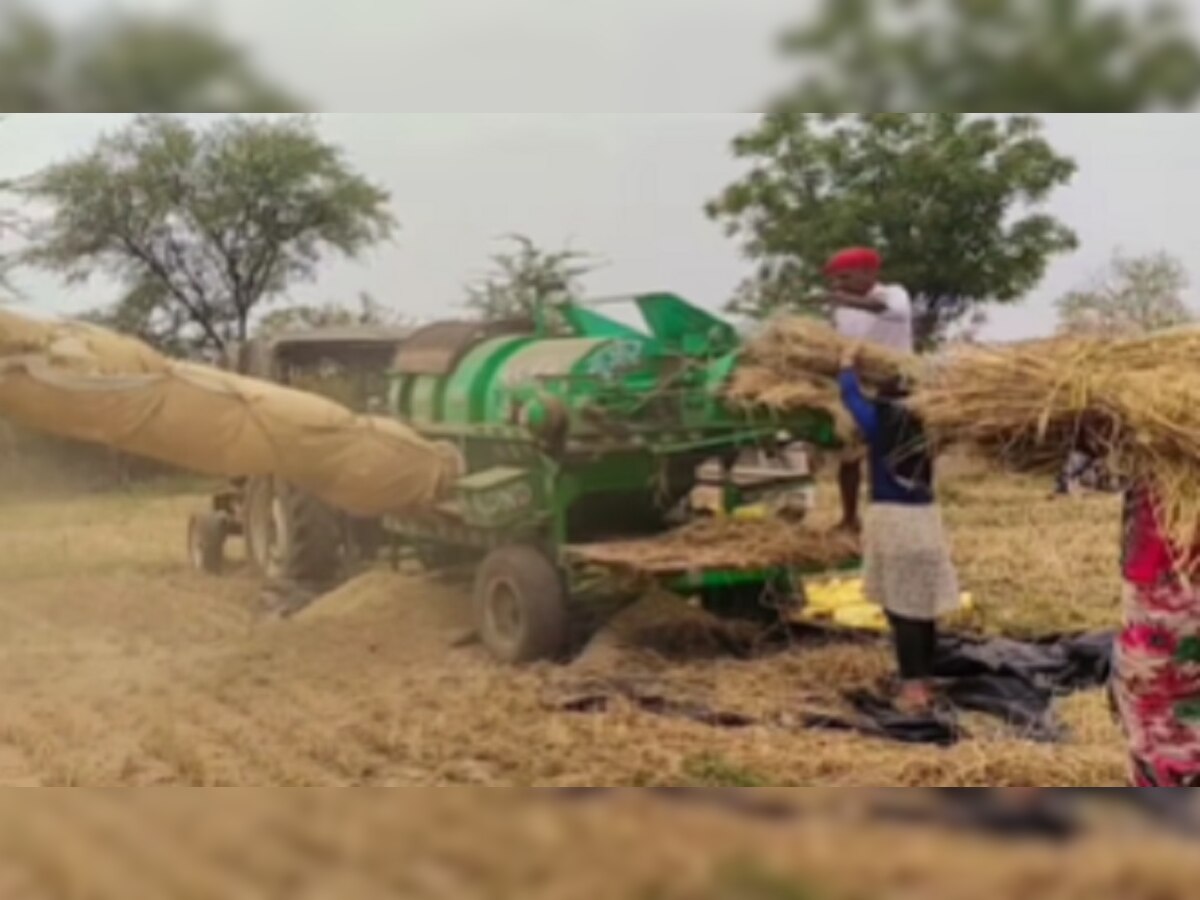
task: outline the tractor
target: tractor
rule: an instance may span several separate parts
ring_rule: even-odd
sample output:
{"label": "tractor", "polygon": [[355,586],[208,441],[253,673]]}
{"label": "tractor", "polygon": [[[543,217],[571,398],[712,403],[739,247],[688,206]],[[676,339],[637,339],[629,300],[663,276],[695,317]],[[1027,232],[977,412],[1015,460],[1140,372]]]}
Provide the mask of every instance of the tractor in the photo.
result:
{"label": "tractor", "polygon": [[[211,510],[192,516],[188,531],[189,556],[194,567],[214,575],[223,569],[225,546],[230,537],[244,538],[247,557],[255,571],[272,581],[319,589],[335,583],[353,561],[374,555],[383,540],[380,523],[349,519],[310,496],[272,478],[238,479],[212,497]],[[391,366],[400,343],[412,334],[412,329],[376,326],[352,326],[309,330],[250,341],[237,347],[226,361],[226,366],[242,374],[320,394],[359,412],[379,412],[386,404]]]}
{"label": "tractor", "polygon": [[[741,338],[730,324],[672,294],[661,293],[602,302],[567,299],[544,302],[527,321],[490,323],[449,321],[336,346],[313,337],[277,341],[264,352],[277,379],[306,388],[314,383],[296,379],[306,365],[340,362],[343,372],[359,372],[369,407],[400,419],[427,438],[456,444],[466,463],[464,474],[440,507],[420,516],[390,516],[377,523],[352,521],[284,485],[262,480],[240,484],[214,501],[214,512],[193,521],[193,558],[206,569],[206,548],[231,533],[244,532],[253,564],[274,577],[327,581],[350,559],[365,559],[385,547],[405,547],[426,566],[462,565],[474,571],[473,603],[480,640],[501,661],[517,664],[564,658],[622,601],[615,580],[581,562],[579,550],[602,542],[653,539],[702,511],[694,499],[707,490],[709,511],[730,511],[765,493],[797,490],[812,483],[808,470],[785,465],[745,467],[748,456],[778,460],[796,442],[833,450],[840,445],[831,415],[815,410],[781,419],[731,407],[723,397],[741,351]],[[664,579],[664,587],[697,598],[714,611],[746,618],[779,612],[770,597],[796,596],[803,573],[782,569],[713,571],[686,567]],[[611,303],[636,314],[632,320],[605,310]]]}

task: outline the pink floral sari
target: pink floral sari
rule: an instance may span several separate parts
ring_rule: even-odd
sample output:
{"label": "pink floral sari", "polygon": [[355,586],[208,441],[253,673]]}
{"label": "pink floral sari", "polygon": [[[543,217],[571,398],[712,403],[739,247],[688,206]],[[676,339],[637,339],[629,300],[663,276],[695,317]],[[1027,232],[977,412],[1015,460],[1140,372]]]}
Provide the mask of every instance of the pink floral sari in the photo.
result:
{"label": "pink floral sari", "polygon": [[1132,491],[1127,506],[1124,568],[1127,585],[1125,590],[1126,622],[1116,648],[1113,693],[1131,749],[1134,781],[1137,787],[1200,787],[1200,587],[1179,573],[1179,556],[1161,534],[1153,500],[1146,491]]}

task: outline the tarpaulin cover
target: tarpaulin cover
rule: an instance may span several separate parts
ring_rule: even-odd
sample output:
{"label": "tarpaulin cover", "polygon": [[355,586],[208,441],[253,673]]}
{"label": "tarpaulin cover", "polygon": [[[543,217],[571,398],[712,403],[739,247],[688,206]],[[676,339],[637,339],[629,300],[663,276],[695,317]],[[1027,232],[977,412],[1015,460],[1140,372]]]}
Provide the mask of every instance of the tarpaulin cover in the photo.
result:
{"label": "tarpaulin cover", "polygon": [[172,361],[139,342],[83,323],[43,323],[0,309],[0,416],[33,430],[100,445],[160,461],[201,474],[228,477],[277,476],[352,515],[367,517],[431,509],[447,494],[462,468],[461,455],[451,446],[431,442],[391,419],[358,415],[328,399],[199,365]]}
{"label": "tarpaulin cover", "polygon": [[[549,701],[560,710],[581,714],[603,712],[619,697],[656,716],[685,719],[714,728],[738,729],[769,725],[780,728],[845,732],[901,743],[949,747],[970,737],[955,715],[959,711],[980,713],[999,719],[1023,739],[1045,743],[1060,742],[1067,735],[1054,714],[1054,701],[1077,692],[1103,688],[1110,678],[1114,637],[1110,633],[1055,637],[1028,642],[1000,638],[985,639],[947,634],[939,642],[935,674],[945,707],[932,715],[908,715],[897,710],[889,698],[864,689],[845,693],[837,708],[800,709],[798,718],[791,714],[767,720],[732,709],[715,709],[700,701],[667,697],[656,683],[645,684],[624,675],[607,678],[588,677],[570,689],[564,698]],[[787,631],[789,649],[849,640],[884,645],[875,635],[805,626]]]}

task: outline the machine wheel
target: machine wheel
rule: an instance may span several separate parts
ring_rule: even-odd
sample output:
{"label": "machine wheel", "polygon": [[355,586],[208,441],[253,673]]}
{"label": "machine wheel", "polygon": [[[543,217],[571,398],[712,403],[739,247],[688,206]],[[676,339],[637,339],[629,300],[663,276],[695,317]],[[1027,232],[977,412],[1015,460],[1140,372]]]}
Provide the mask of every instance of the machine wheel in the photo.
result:
{"label": "machine wheel", "polygon": [[188,546],[189,560],[195,570],[213,575],[221,574],[224,562],[224,547],[228,532],[226,520],[220,513],[196,513],[189,519],[188,534]]}
{"label": "machine wheel", "polygon": [[491,653],[502,662],[515,665],[558,659],[568,651],[571,637],[567,594],[562,575],[544,554],[533,547],[516,546],[495,550],[484,561],[478,573],[474,591],[475,613],[482,641]]}
{"label": "machine wheel", "polygon": [[263,576],[271,576],[272,553],[275,542],[275,524],[273,514],[274,490],[274,480],[269,478],[256,478],[249,481],[245,487],[243,511],[243,528],[248,556],[255,570]]}
{"label": "machine wheel", "polygon": [[269,578],[307,585],[324,585],[333,582],[341,572],[344,538],[341,517],[319,500],[291,486],[269,479],[255,479],[247,489],[245,529],[249,555],[257,569]]}

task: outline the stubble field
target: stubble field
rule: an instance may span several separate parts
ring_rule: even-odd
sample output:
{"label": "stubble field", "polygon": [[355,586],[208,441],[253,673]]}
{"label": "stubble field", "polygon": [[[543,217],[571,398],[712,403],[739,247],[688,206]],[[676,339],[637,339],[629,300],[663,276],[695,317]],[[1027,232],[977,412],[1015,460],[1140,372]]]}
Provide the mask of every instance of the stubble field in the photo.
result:
{"label": "stubble field", "polygon": [[[513,671],[493,664],[471,640],[466,594],[462,586],[417,574],[370,572],[289,622],[261,614],[260,585],[242,570],[217,580],[187,570],[182,538],[187,514],[202,501],[198,496],[104,495],[87,497],[9,498],[0,503],[0,676],[7,696],[0,726],[0,786],[537,786],[1121,786],[1124,758],[1102,692],[1072,698],[1061,709],[1072,735],[1063,746],[1038,746],[1000,728],[982,727],[976,739],[946,752],[804,730],[795,724],[798,710],[834,706],[842,690],[871,686],[888,673],[890,660],[884,647],[843,644],[763,648],[762,653],[736,652],[707,623],[659,598],[623,615],[574,665]],[[1116,621],[1116,507],[1110,498],[1050,501],[1046,484],[963,467],[948,478],[943,489],[958,562],[980,608],[963,626],[1017,636],[1113,626]],[[633,696],[667,701],[654,710],[629,700]],[[754,721],[747,727],[720,727],[729,717]]]}

